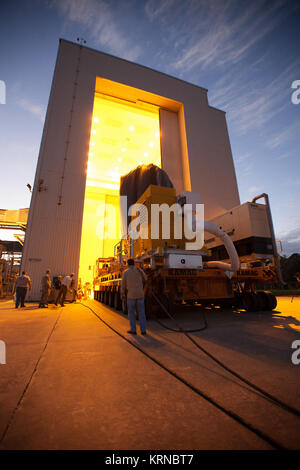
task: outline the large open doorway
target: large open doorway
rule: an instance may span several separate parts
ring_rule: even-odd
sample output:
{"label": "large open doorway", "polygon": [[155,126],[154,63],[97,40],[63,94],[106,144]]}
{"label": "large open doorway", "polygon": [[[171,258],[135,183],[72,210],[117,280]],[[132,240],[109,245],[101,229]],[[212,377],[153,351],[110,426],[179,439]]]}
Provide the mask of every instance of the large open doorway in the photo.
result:
{"label": "large open doorway", "polygon": [[94,269],[96,258],[114,256],[114,246],[119,240],[119,197],[120,177],[128,173],[139,165],[152,163],[161,167],[159,107],[150,104],[129,102],[102,94],[96,92],[94,102],[88,160],[81,242],[79,272],[78,278],[81,285],[93,281]]}

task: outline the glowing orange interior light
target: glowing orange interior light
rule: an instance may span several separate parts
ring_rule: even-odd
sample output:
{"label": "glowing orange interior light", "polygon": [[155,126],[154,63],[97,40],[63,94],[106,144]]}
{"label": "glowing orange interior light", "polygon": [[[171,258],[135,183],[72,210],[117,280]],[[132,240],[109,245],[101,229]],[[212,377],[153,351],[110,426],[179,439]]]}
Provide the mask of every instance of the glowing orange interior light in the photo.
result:
{"label": "glowing orange interior light", "polygon": [[114,256],[114,246],[119,240],[119,196],[120,178],[141,164],[147,164],[151,163],[161,166],[161,158],[160,139],[151,140],[159,135],[159,108],[154,106],[150,109],[144,109],[141,104],[129,104],[123,100],[111,98],[99,93],[95,94],[91,131],[90,147],[88,152],[87,173],[80,253],[79,278],[82,286],[87,282],[93,283],[94,271],[97,258]]}

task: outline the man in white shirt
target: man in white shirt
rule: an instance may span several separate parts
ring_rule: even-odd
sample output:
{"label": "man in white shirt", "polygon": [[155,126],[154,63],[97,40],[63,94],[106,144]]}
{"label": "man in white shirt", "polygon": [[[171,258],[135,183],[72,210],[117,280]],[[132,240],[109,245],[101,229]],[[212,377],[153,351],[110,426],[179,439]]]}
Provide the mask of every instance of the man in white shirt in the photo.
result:
{"label": "man in white shirt", "polygon": [[21,275],[17,277],[15,283],[16,301],[15,308],[18,308],[21,303],[21,307],[25,307],[25,304],[24,304],[27,291],[28,287],[31,291],[31,280],[26,271],[23,271]]}
{"label": "man in white shirt", "polygon": [[64,303],[67,292],[71,285],[72,279],[74,276],[73,272],[71,275],[67,275],[63,278],[59,292],[55,302],[56,307],[59,301],[62,307],[64,307]]}

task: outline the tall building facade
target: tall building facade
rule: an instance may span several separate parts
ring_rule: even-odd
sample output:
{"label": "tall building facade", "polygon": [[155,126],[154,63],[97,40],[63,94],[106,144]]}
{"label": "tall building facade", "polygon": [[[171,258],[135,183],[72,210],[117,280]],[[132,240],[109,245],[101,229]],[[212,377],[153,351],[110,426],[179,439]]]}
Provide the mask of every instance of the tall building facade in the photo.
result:
{"label": "tall building facade", "polygon": [[208,102],[207,90],[143,66],[64,40],[60,41],[34,183],[23,252],[22,269],[26,269],[32,278],[32,288],[28,298],[35,301],[39,297],[41,276],[49,268],[53,276],[74,272],[76,280],[89,281],[93,278],[93,269],[97,256],[112,256],[114,244],[118,241],[118,198],[120,177],[140,164],[154,163],[166,171],[178,194],[185,190],[190,190],[200,193],[205,209],[205,219],[208,220],[240,203],[225,115],[223,111],[211,107]]}

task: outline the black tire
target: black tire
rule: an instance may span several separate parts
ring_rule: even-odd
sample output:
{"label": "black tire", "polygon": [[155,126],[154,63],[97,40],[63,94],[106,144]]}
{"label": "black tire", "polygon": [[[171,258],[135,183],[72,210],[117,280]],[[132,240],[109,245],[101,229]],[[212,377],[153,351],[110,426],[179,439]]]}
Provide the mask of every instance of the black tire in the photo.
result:
{"label": "black tire", "polygon": [[243,294],[239,292],[240,293],[235,293],[235,296],[233,300],[233,306],[238,309],[239,309],[243,308],[243,304],[242,297],[243,299]]}
{"label": "black tire", "polygon": [[258,292],[257,295],[259,297],[261,305],[261,309],[262,311],[266,311],[270,310],[269,305],[270,302],[269,301],[268,294],[265,292]]}
{"label": "black tire", "polygon": [[109,306],[113,308],[114,306],[114,304],[115,292],[111,290],[109,293]]}
{"label": "black tire", "polygon": [[119,310],[117,311],[122,310],[122,303],[121,299],[120,294],[117,290],[115,293],[114,300],[114,309]]}
{"label": "black tire", "polygon": [[263,305],[261,295],[260,297],[257,293],[253,293],[254,303],[254,312],[259,312],[263,311]]}
{"label": "black tire", "polygon": [[269,306],[268,310],[274,310],[277,306],[277,299],[275,295],[271,293],[266,293],[268,297],[269,305]]}
{"label": "black tire", "polygon": [[252,312],[256,311],[257,302],[255,297],[253,293],[247,292],[242,294],[242,308],[243,308],[248,312]]}
{"label": "black tire", "polygon": [[215,304],[219,305],[222,309],[231,309],[233,305],[234,300],[232,299],[224,299],[219,302]]}

